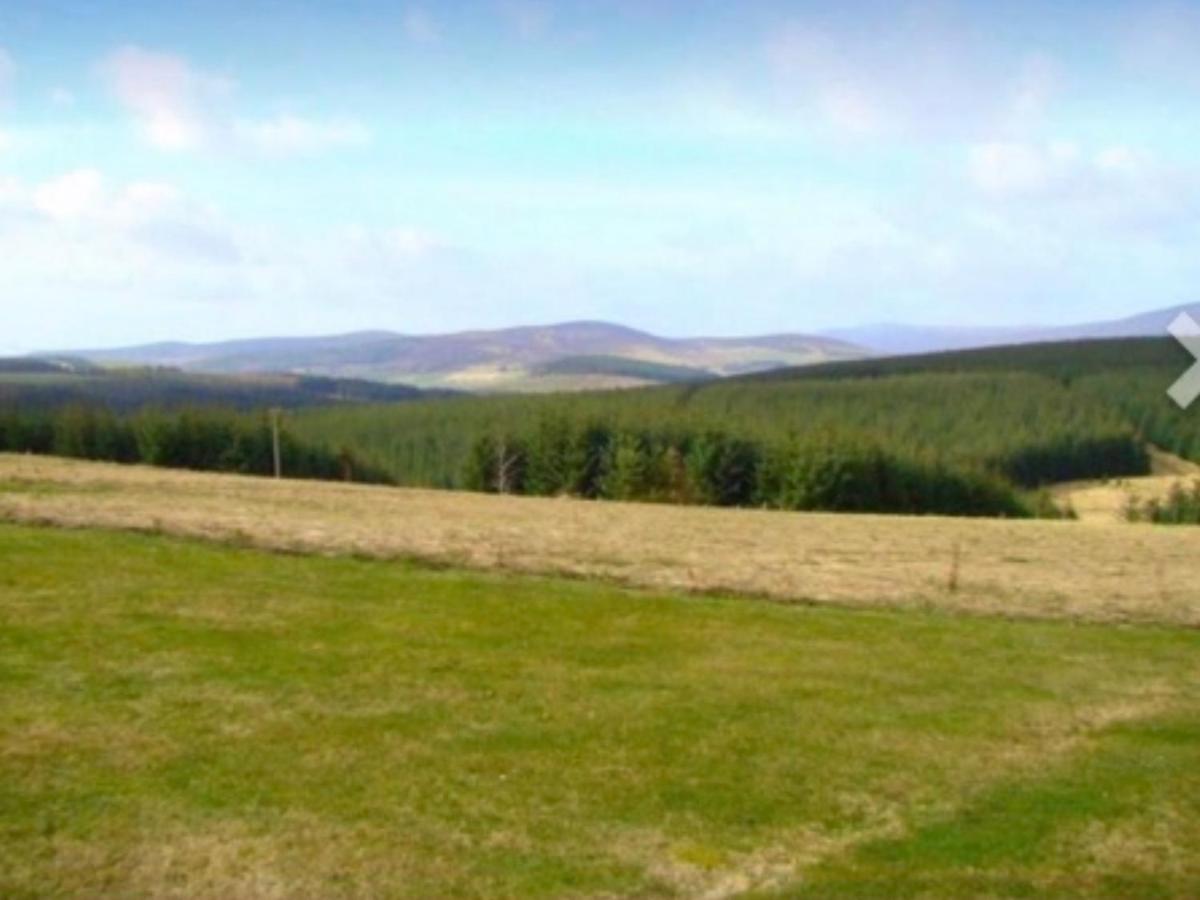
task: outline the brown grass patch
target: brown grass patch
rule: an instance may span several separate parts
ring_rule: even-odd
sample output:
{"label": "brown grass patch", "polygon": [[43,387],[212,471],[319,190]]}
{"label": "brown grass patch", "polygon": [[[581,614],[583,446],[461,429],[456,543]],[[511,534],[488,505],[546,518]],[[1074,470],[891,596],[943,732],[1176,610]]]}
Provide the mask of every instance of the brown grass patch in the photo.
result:
{"label": "brown grass patch", "polygon": [[0,454],[0,480],[54,484],[54,491],[0,493],[0,517],[17,522],[157,531],[295,552],[415,559],[476,568],[609,579],[648,588],[755,595],[779,600],[866,606],[930,607],[963,612],[1033,617],[1200,625],[1200,559],[1189,531],[1107,522],[1051,522],[793,513],[509,497],[215,475]]}
{"label": "brown grass patch", "polygon": [[1154,447],[1150,447],[1151,463],[1151,474],[1147,476],[1094,481],[1071,482],[1053,488],[1051,493],[1060,504],[1069,505],[1082,522],[1124,522],[1126,509],[1131,502],[1141,506],[1153,499],[1165,499],[1175,485],[1187,486],[1200,476],[1200,466]]}

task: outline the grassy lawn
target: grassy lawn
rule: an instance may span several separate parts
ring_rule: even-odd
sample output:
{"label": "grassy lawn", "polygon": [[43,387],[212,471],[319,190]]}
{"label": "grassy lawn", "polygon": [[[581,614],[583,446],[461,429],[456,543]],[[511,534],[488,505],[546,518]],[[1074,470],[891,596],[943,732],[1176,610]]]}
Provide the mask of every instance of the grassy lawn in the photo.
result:
{"label": "grassy lawn", "polygon": [[1193,629],[1018,621],[930,612],[799,608],[743,600],[676,597],[579,582],[433,570],[389,562],[274,555],[160,537],[0,525],[0,895],[273,897],[386,896],[1031,896],[1195,897],[1200,894],[1200,633]]}

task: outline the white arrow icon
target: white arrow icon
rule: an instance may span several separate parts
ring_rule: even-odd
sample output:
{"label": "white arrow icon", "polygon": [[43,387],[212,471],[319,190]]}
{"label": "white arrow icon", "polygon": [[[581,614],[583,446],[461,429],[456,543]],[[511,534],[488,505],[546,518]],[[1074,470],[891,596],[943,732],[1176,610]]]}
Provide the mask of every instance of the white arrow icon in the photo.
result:
{"label": "white arrow icon", "polygon": [[1197,361],[1168,389],[1167,393],[1180,408],[1187,409],[1200,395],[1200,326],[1188,313],[1180,313],[1168,327],[1169,333],[1179,341]]}

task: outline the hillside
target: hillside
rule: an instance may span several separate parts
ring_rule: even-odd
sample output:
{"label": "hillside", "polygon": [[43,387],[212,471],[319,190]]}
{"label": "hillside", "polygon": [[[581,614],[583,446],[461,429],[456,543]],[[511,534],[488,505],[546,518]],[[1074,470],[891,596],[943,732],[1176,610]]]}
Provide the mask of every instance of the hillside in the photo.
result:
{"label": "hillside", "polygon": [[1030,343],[842,361],[803,367],[791,367],[739,376],[741,382],[774,383],[890,378],[904,375],[969,373],[983,374],[1030,373],[1066,382],[1083,377],[1106,375],[1124,375],[1147,370],[1177,375],[1186,370],[1192,359],[1183,346],[1170,337],[1136,337]]}
{"label": "hillside", "polygon": [[828,330],[824,336],[847,341],[882,355],[927,353],[992,346],[1116,338],[1143,337],[1160,338],[1168,334],[1167,327],[1180,313],[1187,312],[1200,322],[1200,304],[1183,304],[1118,319],[1049,327],[925,327],[902,323],[888,323]]}
{"label": "hillside", "polygon": [[[741,338],[666,338],[604,322],[574,322],[555,325],[420,336],[381,332],[365,332],[332,337],[256,339],[208,344],[165,343],[110,350],[73,351],[75,355],[98,362],[179,367],[188,371],[226,373],[297,372],[483,391],[539,388],[539,377],[563,375],[544,368],[570,358],[605,358],[645,364],[630,383],[652,383],[680,368],[718,375],[862,356],[865,352],[843,341],[806,335],[775,335]],[[557,387],[573,387],[559,377]],[[598,386],[593,382],[583,381],[580,386]]]}

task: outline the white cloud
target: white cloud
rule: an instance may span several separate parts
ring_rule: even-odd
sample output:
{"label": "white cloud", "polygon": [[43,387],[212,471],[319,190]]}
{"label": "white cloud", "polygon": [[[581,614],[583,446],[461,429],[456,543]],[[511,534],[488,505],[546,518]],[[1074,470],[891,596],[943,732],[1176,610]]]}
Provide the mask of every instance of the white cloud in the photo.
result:
{"label": "white cloud", "polygon": [[402,27],[407,38],[415,43],[422,44],[433,44],[439,42],[441,35],[440,29],[432,16],[424,7],[410,6],[405,10],[402,20]]}
{"label": "white cloud", "polygon": [[51,219],[58,221],[78,220],[96,212],[104,193],[103,177],[94,169],[78,169],[39,185],[32,191],[32,205],[34,210]]}
{"label": "white cloud", "polygon": [[1200,173],[1161,163],[1145,152],[1123,145],[1106,146],[1090,153],[1066,142],[1033,143],[998,142],[975,145],[968,152],[966,167],[968,179],[988,205],[984,216],[993,226],[1014,233],[1030,244],[1042,240],[1048,246],[1067,241],[1104,240],[1142,241],[1164,245],[1200,239]]}
{"label": "white cloud", "polygon": [[386,244],[391,251],[403,257],[412,258],[424,256],[444,248],[444,244],[434,235],[426,231],[412,228],[404,228],[388,231],[385,236]]}
{"label": "white cloud", "polygon": [[[45,244],[48,249],[56,241],[64,241],[82,251],[82,256],[105,256],[98,248],[107,248],[114,259],[174,257],[178,259],[203,259],[208,263],[228,261],[239,257],[231,229],[209,210],[187,198],[177,187],[163,182],[141,181],[113,184],[94,168],[81,168],[30,186],[11,178],[0,185],[0,223],[22,235],[27,242]],[[69,252],[59,259],[71,258]]]}
{"label": "white cloud", "polygon": [[1095,158],[1096,167],[1102,171],[1116,172],[1134,175],[1152,165],[1151,161],[1147,155],[1131,148],[1126,146],[1113,146],[1100,151]]}
{"label": "white cloud", "polygon": [[552,9],[547,3],[536,0],[498,0],[496,7],[500,15],[523,40],[533,40],[543,37],[549,30],[552,18]]}
{"label": "white cloud", "polygon": [[1035,191],[1046,187],[1055,178],[1069,173],[1072,154],[1068,148],[1061,147],[1056,151],[1050,148],[1018,142],[987,142],[971,147],[968,153],[968,171],[973,183],[987,193],[1000,194]]}
{"label": "white cloud", "polygon": [[64,107],[74,106],[76,100],[75,95],[70,91],[61,87],[57,87],[52,89],[49,95],[50,102],[55,106]]}
{"label": "white cloud", "polygon": [[270,155],[279,155],[314,152],[327,149],[365,146],[370,140],[370,132],[362,123],[349,119],[320,121],[310,120],[291,115],[281,115],[272,119],[241,121],[235,125],[235,136],[246,145],[260,152]]}
{"label": "white cloud", "polygon": [[836,127],[852,134],[872,133],[883,129],[886,109],[869,82],[866,68],[853,58],[853,52],[827,31],[801,23],[792,23],[770,39],[767,56],[779,75],[810,95],[814,106]]}
{"label": "white cloud", "polygon": [[1012,59],[972,28],[938,12],[942,7],[900,7],[898,11],[852,29],[833,29],[805,19],[794,19],[769,33],[765,49],[766,61],[778,81],[781,104],[811,115],[838,134],[853,137],[931,137],[1019,130],[1035,125],[1058,92],[1063,78],[1054,59],[1042,53]]}
{"label": "white cloud", "polygon": [[1001,127],[1007,126],[1007,130],[1020,132],[1039,123],[1053,99],[1063,88],[1065,78],[1062,68],[1054,58],[1042,53],[1034,53],[1022,61],[1009,101],[1008,121],[999,123]]}
{"label": "white cloud", "polygon": [[1142,189],[1149,189],[1151,184],[1171,176],[1168,168],[1158,165],[1148,154],[1124,145],[1107,146],[1087,155],[1074,143],[1062,141],[1035,143],[1009,141],[978,143],[968,149],[967,170],[971,181],[980,191],[997,196],[1041,196],[1091,193],[1098,195],[1116,188],[1127,188],[1135,183]]}
{"label": "white cloud", "polygon": [[309,233],[282,226],[267,228],[233,224],[174,185],[160,181],[111,179],[95,168],[83,168],[38,183],[0,176],[0,295],[25,298],[19,308],[7,309],[9,327],[32,347],[95,346],[156,335],[196,335],[203,328],[211,338],[230,333],[262,333],[297,328],[313,330],[412,322],[422,315],[431,326],[438,315],[477,298],[480,284],[496,284],[496,276],[462,275],[463,260],[434,235],[416,227],[332,229]]}
{"label": "white cloud", "polygon": [[273,156],[358,146],[368,143],[371,134],[363,124],[348,118],[316,120],[285,113],[268,119],[233,119],[227,104],[237,85],[229,78],[199,70],[182,56],[127,45],[110,55],[100,66],[116,98],[134,116],[145,139],[154,147],[166,151],[223,150],[247,150]]}
{"label": "white cloud", "polygon": [[134,182],[122,189],[114,199],[111,208],[112,217],[123,224],[134,225],[170,217],[183,207],[185,202],[182,193],[172,185],[160,182]]}
{"label": "white cloud", "polygon": [[164,150],[183,150],[196,149],[211,141],[216,127],[213,117],[213,107],[234,88],[231,80],[199,71],[181,56],[148,50],[135,46],[125,46],[114,52],[102,63],[101,68],[115,96],[137,119],[145,137],[153,145]]}

